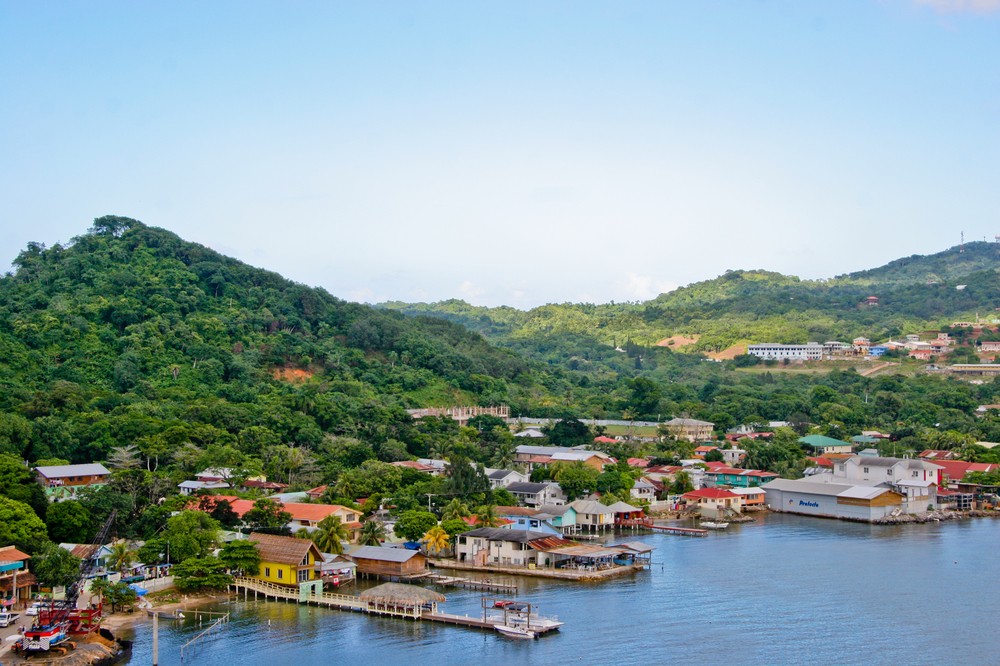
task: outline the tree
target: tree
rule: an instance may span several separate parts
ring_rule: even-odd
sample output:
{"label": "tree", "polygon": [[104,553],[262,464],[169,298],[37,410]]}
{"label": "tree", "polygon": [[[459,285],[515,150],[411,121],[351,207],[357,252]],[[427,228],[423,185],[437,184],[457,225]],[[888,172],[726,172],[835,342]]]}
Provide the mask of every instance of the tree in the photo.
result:
{"label": "tree", "polygon": [[450,537],[454,537],[459,534],[469,531],[470,529],[469,525],[464,520],[458,519],[450,519],[448,520],[443,520],[440,525],[443,530],[447,532]]}
{"label": "tree", "polygon": [[102,596],[106,600],[111,603],[112,613],[118,608],[124,608],[135,603],[138,597],[137,593],[129,584],[122,582],[117,582],[109,585]]}
{"label": "tree", "polygon": [[232,577],[225,572],[226,565],[217,557],[208,557],[192,558],[174,566],[172,572],[177,588],[183,592],[191,592],[209,589],[225,589],[232,581]]}
{"label": "tree", "polygon": [[92,520],[90,511],[77,501],[72,499],[53,503],[48,506],[45,517],[50,539],[56,543],[88,543],[92,535]]}
{"label": "tree", "polygon": [[483,527],[500,527],[501,521],[496,512],[495,506],[491,504],[487,504],[478,508],[476,515],[478,524]]}
{"label": "tree", "polygon": [[555,478],[570,502],[596,491],[599,473],[596,469],[587,465],[580,460],[567,463],[559,463],[555,473]]}
{"label": "tree", "polygon": [[125,571],[132,563],[135,560],[136,552],[130,548],[126,540],[122,539],[112,544],[109,555],[109,564],[112,569],[119,572]]}
{"label": "tree", "polygon": [[254,574],[259,571],[260,559],[260,554],[255,544],[249,540],[237,539],[226,544],[219,553],[219,559],[229,571],[241,574]]}
{"label": "tree", "polygon": [[126,446],[112,448],[111,452],[108,458],[108,463],[111,469],[137,469],[140,465],[138,447],[132,443]]}
{"label": "tree", "polygon": [[446,472],[446,492],[461,495],[487,492],[490,488],[490,484],[481,464],[475,463],[463,456],[453,454]]}
{"label": "tree", "polygon": [[417,541],[433,527],[437,525],[438,521],[436,516],[432,513],[425,511],[411,510],[403,513],[398,519],[395,525],[394,530],[395,534],[409,541]]}
{"label": "tree", "polygon": [[723,453],[718,449],[714,449],[707,452],[704,458],[705,462],[723,462],[725,459]]}
{"label": "tree", "polygon": [[184,511],[168,519],[163,537],[169,545],[171,561],[180,562],[193,558],[205,558],[215,546],[217,540],[220,527],[219,523],[203,512],[197,511]]}
{"label": "tree", "polygon": [[65,549],[49,542],[42,549],[32,560],[32,570],[42,587],[70,586],[80,579],[80,568],[81,560]]}
{"label": "tree", "polygon": [[471,513],[467,505],[458,498],[454,498],[443,508],[441,516],[442,521],[446,521],[451,519],[462,518],[471,515]]}
{"label": "tree", "polygon": [[26,504],[32,508],[38,517],[45,516],[49,504],[44,491],[38,483],[31,471],[18,456],[9,454],[0,454],[0,495]]}
{"label": "tree", "polygon": [[683,494],[694,490],[693,484],[688,473],[684,471],[678,471],[674,476],[674,480],[670,487],[670,492],[675,495]]}
{"label": "tree", "polygon": [[325,553],[340,554],[343,552],[343,542],[349,540],[350,536],[349,532],[339,516],[333,515],[329,515],[319,522],[317,530],[311,534],[311,538],[320,550]]}
{"label": "tree", "polygon": [[46,526],[28,504],[0,496],[0,543],[5,545],[12,544],[23,550],[30,552],[37,552],[48,540]]}
{"label": "tree", "polygon": [[239,525],[242,521],[239,515],[233,510],[232,505],[228,500],[209,495],[204,495],[199,502],[199,510],[207,513],[224,527],[229,529],[233,529]]}
{"label": "tree", "polygon": [[385,529],[381,522],[371,519],[364,522],[361,529],[359,539],[360,545],[376,546],[380,546],[386,536]]}
{"label": "tree", "polygon": [[451,543],[451,538],[447,531],[439,526],[434,526],[424,534],[420,541],[425,545],[429,553],[438,554],[447,551]]}
{"label": "tree", "polygon": [[587,426],[574,417],[569,417],[558,421],[543,430],[553,445],[571,447],[592,443],[594,437]]}
{"label": "tree", "polygon": [[253,508],[244,514],[243,521],[251,531],[282,535],[290,535],[290,529],[287,524],[291,522],[292,517],[290,513],[282,509],[282,505],[274,500],[266,499],[260,499],[254,502]]}

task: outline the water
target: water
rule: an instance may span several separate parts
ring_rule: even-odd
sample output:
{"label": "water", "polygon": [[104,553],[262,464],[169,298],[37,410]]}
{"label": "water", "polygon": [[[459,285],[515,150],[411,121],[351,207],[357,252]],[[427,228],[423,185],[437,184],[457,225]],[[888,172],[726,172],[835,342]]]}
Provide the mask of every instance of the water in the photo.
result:
{"label": "water", "polygon": [[[215,666],[347,664],[557,664],[569,662],[593,664],[890,664],[1000,664],[1000,640],[994,627],[1000,618],[1000,557],[1000,523],[988,519],[899,527],[883,527],[771,514],[762,520],[697,539],[656,534],[639,537],[656,547],[652,571],[601,583],[574,583],[522,578],[520,598],[537,604],[542,615],[554,615],[567,624],[559,631],[534,641],[520,641],[481,631],[273,602],[235,601],[219,607],[233,612],[233,621],[201,643],[182,663]],[[190,617],[182,624],[160,622],[160,665],[180,664],[179,647],[201,630]],[[448,589],[444,612],[481,614],[478,592]],[[137,626],[132,664],[151,664],[151,624]]]}

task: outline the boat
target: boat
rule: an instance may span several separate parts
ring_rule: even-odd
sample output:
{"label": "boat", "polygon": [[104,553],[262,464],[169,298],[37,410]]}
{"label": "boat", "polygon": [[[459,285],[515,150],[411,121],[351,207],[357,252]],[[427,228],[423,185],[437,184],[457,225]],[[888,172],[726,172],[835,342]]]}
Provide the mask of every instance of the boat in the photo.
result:
{"label": "boat", "polygon": [[495,630],[505,636],[522,639],[532,639],[536,637],[536,633],[535,632],[524,627],[500,624],[495,624]]}
{"label": "boat", "polygon": [[[503,633],[502,627],[508,630],[516,629],[518,634],[531,633],[531,637],[556,630],[564,624],[555,618],[540,616],[531,603],[512,600],[495,600],[483,598],[484,620],[493,624],[495,628]],[[490,609],[496,609],[503,612],[490,612]]]}
{"label": "boat", "polygon": [[729,524],[730,523],[726,522],[702,521],[699,525],[703,528],[709,529],[720,530],[728,528]]}

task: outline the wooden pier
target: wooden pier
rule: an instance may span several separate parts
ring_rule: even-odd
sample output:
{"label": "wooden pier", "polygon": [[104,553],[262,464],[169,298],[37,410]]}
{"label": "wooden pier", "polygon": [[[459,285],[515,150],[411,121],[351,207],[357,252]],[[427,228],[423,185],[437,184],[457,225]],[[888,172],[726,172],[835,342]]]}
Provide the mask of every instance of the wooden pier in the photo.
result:
{"label": "wooden pier", "polygon": [[517,594],[518,588],[517,584],[499,582],[488,580],[481,580],[457,577],[446,576],[437,574],[431,574],[424,579],[442,586],[459,587],[472,590],[504,593],[511,594]]}
{"label": "wooden pier", "polygon": [[649,529],[682,536],[705,537],[709,532],[709,530],[697,528],[690,528],[670,526],[664,526],[651,524],[647,527]]}
{"label": "wooden pier", "polygon": [[[298,588],[282,586],[256,579],[243,577],[234,579],[232,586],[238,594],[241,590],[246,600],[252,592],[255,599],[260,598],[278,600],[325,607],[341,610],[396,617],[420,621],[428,621],[491,631],[495,631],[497,621],[479,617],[463,616],[440,612],[434,604],[429,608],[392,606],[370,602],[355,596],[329,593],[300,595]],[[535,633],[545,633],[557,628],[539,627]]]}

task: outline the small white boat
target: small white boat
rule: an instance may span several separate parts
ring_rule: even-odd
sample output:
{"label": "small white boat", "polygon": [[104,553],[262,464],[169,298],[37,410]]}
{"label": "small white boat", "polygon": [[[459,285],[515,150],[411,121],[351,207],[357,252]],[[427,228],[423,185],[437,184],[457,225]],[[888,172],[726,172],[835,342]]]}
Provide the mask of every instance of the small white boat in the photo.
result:
{"label": "small white boat", "polygon": [[703,521],[700,523],[700,527],[707,529],[721,530],[728,528],[729,524],[728,522]]}
{"label": "small white boat", "polygon": [[528,639],[532,639],[536,637],[535,632],[523,627],[500,624],[494,625],[496,630],[503,635],[513,638]]}

